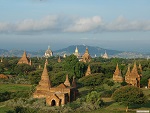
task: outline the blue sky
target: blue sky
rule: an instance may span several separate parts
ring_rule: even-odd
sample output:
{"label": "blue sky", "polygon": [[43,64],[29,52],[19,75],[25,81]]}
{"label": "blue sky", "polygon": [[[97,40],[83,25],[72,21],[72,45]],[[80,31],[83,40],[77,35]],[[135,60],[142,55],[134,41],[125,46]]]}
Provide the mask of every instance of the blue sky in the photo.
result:
{"label": "blue sky", "polygon": [[97,46],[108,49],[124,50],[129,51],[139,51],[150,52],[150,13],[150,0],[0,0],[0,48],[5,49],[17,49],[32,50],[47,49],[47,46],[50,45],[52,50],[54,50],[66,47],[70,45],[84,44],[86,45]]}

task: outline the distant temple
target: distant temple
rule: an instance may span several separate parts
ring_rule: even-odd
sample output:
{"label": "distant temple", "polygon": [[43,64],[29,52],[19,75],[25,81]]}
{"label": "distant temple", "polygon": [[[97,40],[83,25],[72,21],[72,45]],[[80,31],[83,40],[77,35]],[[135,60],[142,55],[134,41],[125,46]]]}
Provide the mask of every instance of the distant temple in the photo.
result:
{"label": "distant temple", "polygon": [[123,82],[124,80],[121,74],[121,70],[120,72],[119,68],[117,63],[116,69],[113,75],[113,81],[116,82]]}
{"label": "distant temple", "polygon": [[67,55],[65,54],[64,53],[63,58],[66,58]]}
{"label": "distant temple", "polygon": [[82,57],[82,60],[80,61],[86,62],[84,63],[89,62],[91,61],[91,57],[89,53],[87,46],[84,54]]}
{"label": "distant temple", "polygon": [[140,79],[142,75],[140,75],[138,74],[138,70],[136,64],[136,63],[135,61],[133,68],[131,72],[130,73],[130,68],[128,65],[128,69],[125,77],[125,81],[129,84],[137,87],[140,87]]}
{"label": "distant temple", "polygon": [[45,55],[43,55],[47,58],[53,56],[53,52],[51,50],[49,45],[48,48],[45,52]]}
{"label": "distant temple", "polygon": [[58,63],[62,62],[61,61],[60,55],[58,58]]}
{"label": "distant temple", "polygon": [[102,54],[102,58],[108,59],[109,58],[106,52],[106,50],[103,56]]}
{"label": "distant temple", "polygon": [[90,65],[89,65],[85,74],[85,76],[91,75],[91,70]]}
{"label": "distant temple", "polygon": [[75,52],[73,53],[78,59],[80,56],[80,54],[79,54],[77,46],[76,47]]}
{"label": "distant temple", "polygon": [[41,79],[38,86],[37,85],[36,90],[33,94],[33,97],[36,98],[46,98],[46,103],[51,106],[58,106],[62,105],[63,107],[63,105],[76,99],[76,98],[78,91],[76,88],[76,83],[74,77],[73,80],[72,84],[73,82],[72,86],[69,81],[68,75],[66,75],[66,79],[64,83],[62,83],[56,87],[52,87],[51,81],[50,81],[48,73],[46,66],[46,65],[45,63],[44,69],[42,74]]}
{"label": "distant temple", "polygon": [[26,52],[25,50],[21,58],[17,64],[26,64],[31,65],[31,59],[29,62],[29,58],[28,60]]}

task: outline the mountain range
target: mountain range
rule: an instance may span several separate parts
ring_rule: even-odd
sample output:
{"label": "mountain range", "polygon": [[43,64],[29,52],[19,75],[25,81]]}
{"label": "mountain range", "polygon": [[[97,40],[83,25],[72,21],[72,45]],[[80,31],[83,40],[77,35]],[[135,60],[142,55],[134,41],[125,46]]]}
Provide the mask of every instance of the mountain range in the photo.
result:
{"label": "mountain range", "polygon": [[[102,55],[106,52],[107,53],[109,57],[113,57],[128,58],[146,58],[150,55],[141,53],[133,52],[129,52],[121,51],[106,49],[98,47],[91,46],[79,45],[71,45],[71,46],[64,48],[54,51],[52,49],[54,56],[61,55],[59,56],[63,56],[64,54],[68,55],[73,54],[75,52],[75,48],[77,47],[80,54],[81,55],[83,55],[85,51],[86,47],[88,47],[89,52],[92,57],[98,56],[96,57],[98,57]],[[0,55],[3,56],[14,56],[21,57],[24,51],[25,50],[10,50],[0,49]],[[42,57],[44,54],[46,50],[39,50],[37,51],[26,51],[28,55],[30,55],[32,57],[38,56]]]}

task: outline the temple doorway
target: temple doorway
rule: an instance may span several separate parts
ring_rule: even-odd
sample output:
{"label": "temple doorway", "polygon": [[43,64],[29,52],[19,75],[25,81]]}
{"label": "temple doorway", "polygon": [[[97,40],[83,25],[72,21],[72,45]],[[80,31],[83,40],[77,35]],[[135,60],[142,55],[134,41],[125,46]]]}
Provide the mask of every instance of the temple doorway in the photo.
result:
{"label": "temple doorway", "polygon": [[52,99],[51,106],[56,106],[56,102],[57,101],[53,100]]}

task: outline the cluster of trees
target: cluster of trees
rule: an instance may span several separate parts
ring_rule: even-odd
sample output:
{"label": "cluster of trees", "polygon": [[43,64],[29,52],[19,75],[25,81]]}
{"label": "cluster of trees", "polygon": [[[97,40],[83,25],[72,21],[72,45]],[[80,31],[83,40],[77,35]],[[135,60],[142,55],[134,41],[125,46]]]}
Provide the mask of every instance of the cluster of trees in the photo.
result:
{"label": "cluster of trees", "polygon": [[[79,62],[79,61],[75,55],[70,55],[65,58],[61,58],[62,62],[58,63],[57,61],[58,57],[52,57],[48,58],[49,65],[48,63],[47,67],[48,71],[51,79],[52,79],[52,83],[53,85],[57,85],[65,80],[65,75],[68,74],[69,76],[69,78],[71,81],[74,75],[77,78],[75,79],[80,79],[84,81],[87,79],[88,82],[86,83],[83,82],[82,84],[86,86],[95,85],[99,85],[101,84],[103,80],[108,81],[105,79],[111,79],[117,63],[119,64],[119,67],[122,71],[122,75],[125,76],[127,69],[128,64],[131,64],[131,69],[135,60],[131,59],[114,58],[106,59],[100,58],[102,57],[93,58],[91,62],[89,63]],[[31,84],[36,84],[39,82],[43,67],[44,67],[45,59],[46,58],[39,58],[35,57],[31,58],[32,60],[32,66],[25,64],[17,65],[19,58],[15,57],[8,57],[3,59],[3,62],[0,62],[0,73],[3,73],[7,75],[25,76],[29,76],[24,78],[26,79],[26,80],[31,82]],[[141,74],[143,75],[141,79],[141,86],[147,86],[148,79],[150,78],[150,61],[145,59],[136,59],[137,64],[139,64],[139,62],[142,66],[142,70],[143,70]],[[93,76],[93,80],[92,81],[92,77],[84,77],[86,71],[89,64],[90,64],[91,70],[91,72]],[[41,68],[40,70],[39,66],[40,64]],[[100,79],[98,78],[101,77]]]}

